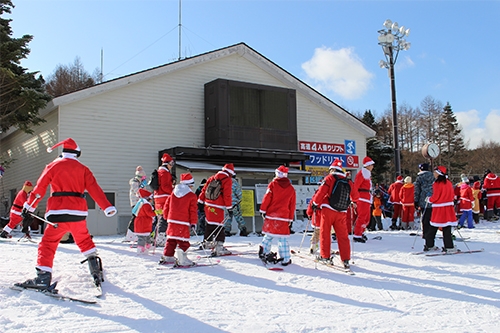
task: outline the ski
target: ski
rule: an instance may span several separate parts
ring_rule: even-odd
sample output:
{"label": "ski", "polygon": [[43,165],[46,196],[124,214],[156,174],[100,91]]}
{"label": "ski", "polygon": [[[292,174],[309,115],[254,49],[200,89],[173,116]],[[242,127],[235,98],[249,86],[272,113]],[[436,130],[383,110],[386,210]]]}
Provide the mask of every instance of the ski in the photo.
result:
{"label": "ski", "polygon": [[220,262],[220,260],[214,260],[216,261],[212,261],[212,263],[200,263],[194,262],[194,265],[180,265],[176,264],[160,265],[155,268],[158,270],[162,270],[179,269],[183,269],[201,267],[205,267],[218,265]]}
{"label": "ski", "polygon": [[250,255],[255,255],[258,253],[254,251],[255,252],[234,252],[229,254],[219,255],[215,255],[211,254],[207,255],[199,255],[196,257],[197,259],[210,258],[223,257],[227,256],[231,256]]}
{"label": "ski", "polygon": [[301,258],[304,259],[315,262],[315,263],[319,263],[323,265],[336,270],[342,272],[346,273],[350,275],[355,275],[355,274],[350,268],[346,268],[341,266],[332,264],[325,262],[320,261],[308,255],[305,255],[297,252],[291,249],[291,253],[296,256]]}
{"label": "ski", "polygon": [[58,293],[57,289],[54,289],[57,282],[55,283],[48,288],[50,289],[43,290],[31,288],[27,288],[15,285],[10,286],[10,289],[18,291],[22,291],[26,290],[31,291],[38,292],[44,295],[57,299],[61,300],[68,301],[78,302],[86,304],[95,304],[98,302],[94,300],[87,300],[79,298],[67,296]]}
{"label": "ski", "polygon": [[445,252],[439,252],[427,253],[426,256],[434,256],[447,255],[464,254],[473,253],[484,252],[484,247],[483,249],[473,250],[459,251],[451,253]]}

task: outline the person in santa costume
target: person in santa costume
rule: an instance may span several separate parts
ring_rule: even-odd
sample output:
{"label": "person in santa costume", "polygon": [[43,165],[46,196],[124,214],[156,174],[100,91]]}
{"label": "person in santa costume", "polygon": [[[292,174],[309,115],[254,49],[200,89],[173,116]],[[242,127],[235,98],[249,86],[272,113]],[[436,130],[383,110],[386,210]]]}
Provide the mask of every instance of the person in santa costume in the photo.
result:
{"label": "person in santa costume", "polygon": [[371,215],[371,206],[373,199],[371,192],[372,187],[371,176],[371,172],[373,169],[375,162],[370,157],[366,156],[363,160],[363,167],[361,171],[356,174],[354,185],[355,191],[359,193],[359,199],[357,202],[357,218],[354,230],[353,241],[355,242],[366,243],[366,238],[364,232],[370,221]]}
{"label": "person in santa costume", "polygon": [[[23,185],[22,189],[18,192],[11,207],[9,223],[5,226],[0,234],[0,238],[11,238],[12,236],[10,235],[11,231],[19,225],[23,221],[23,217],[21,216],[24,202],[27,201],[31,191],[33,190],[33,185],[30,181],[26,180]],[[23,224],[23,231],[27,238],[31,238],[29,231],[29,224],[31,224],[32,219],[28,218],[26,220],[26,225]]]}
{"label": "person in santa costume", "polygon": [[475,204],[472,189],[469,184],[470,180],[466,176],[462,177],[462,182],[459,187],[460,189],[460,194],[458,208],[460,216],[459,221],[459,228],[463,227],[466,219],[468,223],[467,227],[470,229],[475,228],[472,214],[472,210]]}
{"label": "person in santa costume", "polygon": [[137,254],[148,254],[151,247],[151,239],[150,235],[152,231],[152,227],[154,219],[156,215],[155,210],[153,206],[150,201],[152,200],[152,193],[144,188],[139,188],[138,193],[139,199],[132,211],[132,212],[136,217],[134,221],[134,233],[137,237]]}
{"label": "person in santa costume", "polygon": [[[205,212],[205,219],[206,223],[203,244],[204,247],[213,249],[212,253],[214,256],[218,256],[232,254],[223,246],[225,239],[224,227],[225,217],[225,210],[232,210],[232,176],[235,175],[234,166],[231,162],[223,166],[222,170],[218,172],[214,175],[207,179],[207,181],[198,198],[198,203],[203,204]],[[219,181],[221,185],[221,191],[216,199],[209,199],[206,195],[206,191],[212,181]]]}
{"label": "person in santa costume", "polygon": [[390,195],[389,199],[389,203],[393,204],[393,211],[391,219],[392,223],[390,227],[391,230],[398,230],[399,228],[397,224],[397,220],[401,217],[402,207],[400,200],[399,194],[402,186],[403,186],[403,177],[400,175],[398,175],[395,182],[390,185],[388,190],[388,194]]}
{"label": "person in santa costume", "polygon": [[[340,210],[333,208],[330,204],[330,197],[336,185],[337,181],[345,179],[345,174],[342,168],[342,161],[339,159],[335,159],[329,168],[329,175],[325,177],[324,181],[312,198],[313,205],[316,209],[321,211],[320,234],[320,255],[319,259],[327,262],[331,262],[331,229],[334,228],[339,248],[340,257],[344,264],[345,268],[349,268],[350,252],[350,245],[346,223],[347,214],[347,210]],[[349,185],[351,188],[349,192],[343,200],[348,203],[350,201],[355,202],[359,200],[358,192],[354,190],[351,182],[349,180]]]}
{"label": "person in santa costume", "polygon": [[162,164],[158,169],[158,184],[159,188],[154,191],[154,197],[155,209],[158,213],[157,220],[157,231],[155,234],[155,241],[156,245],[165,246],[166,236],[167,223],[163,216],[161,212],[166,200],[172,193],[175,180],[175,178],[172,173],[172,169],[175,164],[175,162],[172,157],[168,153],[164,153],[161,158]]}
{"label": "person in santa costume", "polygon": [[[270,182],[268,186],[260,207],[260,212],[264,219],[262,231],[264,235],[263,239],[259,248],[259,257],[263,260],[273,263],[281,262],[284,266],[291,264],[290,248],[287,239],[290,235],[290,231],[289,224],[293,221],[296,208],[296,192],[289,179],[287,178],[289,169],[282,165],[275,170],[275,178]],[[278,259],[276,253],[271,252],[272,241],[274,237],[278,237],[278,251],[280,258]]]}
{"label": "person in santa costume", "polygon": [[[311,199],[306,210],[306,214],[308,218],[311,222],[311,226],[313,230],[313,233],[310,240],[310,254],[313,254],[317,252],[320,238],[320,231],[321,213],[321,209],[317,209],[313,204],[313,202]],[[316,193],[319,188],[318,188],[315,193]]]}
{"label": "person in santa costume", "polygon": [[163,217],[168,221],[167,236],[167,241],[161,258],[158,264],[172,264],[176,262],[181,266],[189,266],[194,264],[188,257],[186,253],[190,246],[189,240],[191,230],[195,230],[198,219],[197,204],[197,197],[193,190],[195,183],[194,179],[190,173],[185,173],[181,175],[180,184],[176,185],[171,196],[168,197],[163,208]]}
{"label": "person in santa costume", "polygon": [[77,160],[81,153],[80,148],[73,139],[68,138],[47,149],[49,153],[58,147],[62,146],[62,154],[46,166],[38,180],[36,185],[27,201],[23,205],[23,218],[27,217],[29,212],[33,212],[45,195],[48,187],[50,186],[50,196],[47,201],[45,219],[57,225],[48,224],[38,247],[37,272],[37,277],[18,284],[21,287],[39,289],[47,289],[51,283],[53,260],[59,243],[64,234],[70,232],[81,252],[87,259],[90,271],[95,284],[99,287],[103,280],[102,275],[102,261],[97,255],[97,249],[87,229],[86,220],[88,213],[87,202],[85,198],[86,191],[102,210],[107,217],[112,217],[117,213],[117,209],[109,202],[90,169]]}
{"label": "person in santa costume", "polygon": [[443,251],[451,253],[456,252],[457,250],[453,243],[452,234],[452,227],[456,227],[458,223],[457,222],[454,206],[454,191],[453,184],[447,179],[447,169],[443,166],[439,166],[435,168],[434,173],[435,181],[433,185],[432,196],[428,198],[428,203],[432,205],[432,214],[430,220],[430,226],[425,239],[424,251],[431,251],[440,250],[435,245],[435,237],[437,230],[441,228],[443,235],[443,240],[444,246]]}
{"label": "person in santa costume", "polygon": [[482,193],[481,189],[481,185],[480,181],[476,181],[473,183],[472,190],[473,199],[472,210],[473,219],[476,225],[477,224],[479,223],[479,218],[481,202],[482,196],[481,198]]}
{"label": "person in santa costume", "polygon": [[496,175],[491,172],[486,175],[483,184],[483,189],[486,190],[486,196],[487,202],[485,216],[488,221],[498,220],[498,218],[495,214],[495,209],[500,209],[500,178]]}
{"label": "person in santa costume", "polygon": [[402,209],[401,224],[401,229],[405,230],[409,229],[413,229],[415,217],[414,216],[415,212],[414,199],[414,185],[410,176],[407,176],[404,180],[404,185],[401,187],[399,195],[400,200],[403,207]]}

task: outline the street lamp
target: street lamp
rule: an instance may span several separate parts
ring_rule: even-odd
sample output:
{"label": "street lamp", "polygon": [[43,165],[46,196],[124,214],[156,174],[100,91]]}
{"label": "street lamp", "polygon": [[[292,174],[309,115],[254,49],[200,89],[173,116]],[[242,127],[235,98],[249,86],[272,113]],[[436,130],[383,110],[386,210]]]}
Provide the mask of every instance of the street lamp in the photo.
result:
{"label": "street lamp", "polygon": [[393,22],[388,19],[383,23],[384,29],[379,30],[378,43],[382,48],[386,60],[380,60],[379,64],[381,68],[387,68],[389,71],[389,75],[391,82],[392,109],[393,125],[393,142],[395,153],[395,170],[396,176],[401,174],[400,152],[398,138],[397,112],[396,97],[395,80],[394,67],[400,50],[408,50],[410,47],[410,43],[403,38],[409,36],[410,29],[407,29],[403,26],[400,27],[397,22]]}

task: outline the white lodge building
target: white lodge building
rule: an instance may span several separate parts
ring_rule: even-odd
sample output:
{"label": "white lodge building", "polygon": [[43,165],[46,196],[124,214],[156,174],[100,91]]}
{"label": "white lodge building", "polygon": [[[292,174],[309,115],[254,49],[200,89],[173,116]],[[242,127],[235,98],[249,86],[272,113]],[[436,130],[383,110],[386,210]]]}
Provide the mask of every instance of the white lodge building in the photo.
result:
{"label": "white lodge building", "polygon": [[[226,163],[234,163],[238,181],[246,192],[243,206],[249,232],[254,226],[258,232],[262,223],[258,210],[263,189],[274,176],[274,171],[281,163],[291,167],[289,177],[297,189],[297,214],[301,215],[311,195],[311,187],[300,185],[316,184],[319,173],[324,172],[334,157],[341,157],[346,168],[355,171],[366,154],[365,138],[376,135],[374,131],[348,112],[245,44],[241,43],[235,45],[119,78],[53,99],[39,114],[48,121],[34,128],[34,135],[28,135],[14,128],[0,135],[0,154],[14,160],[1,179],[0,195],[6,204],[0,206],[0,216],[7,216],[12,201],[26,179],[35,183],[45,166],[57,157],[58,152],[47,153],[47,148],[68,137],[73,138],[83,151],[80,160],[92,170],[98,182],[118,210],[118,214],[108,219],[87,195],[89,207],[88,228],[93,235],[109,235],[125,232],[131,213],[128,182],[134,175],[136,166],[141,165],[148,174],[160,165],[159,158],[166,151],[177,161],[174,172],[179,178],[181,173],[191,171],[197,184],[217,171]],[[48,191],[37,212],[41,217],[44,213]]]}

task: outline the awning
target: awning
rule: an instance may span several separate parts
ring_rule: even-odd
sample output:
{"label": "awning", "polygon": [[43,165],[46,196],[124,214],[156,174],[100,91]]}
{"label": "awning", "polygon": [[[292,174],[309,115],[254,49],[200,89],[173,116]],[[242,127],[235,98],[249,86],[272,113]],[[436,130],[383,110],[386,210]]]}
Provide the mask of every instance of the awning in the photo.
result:
{"label": "awning", "polygon": [[[180,160],[176,161],[176,165],[180,166],[186,169],[191,172],[202,171],[210,171],[215,173],[221,170],[223,165],[219,165],[198,161]],[[243,167],[235,165],[235,171],[237,174],[242,173],[248,173],[257,174],[255,173],[264,174],[274,174],[276,168],[256,167]],[[312,173],[308,171],[304,171],[292,168],[289,168],[288,175],[299,176],[308,176]]]}

